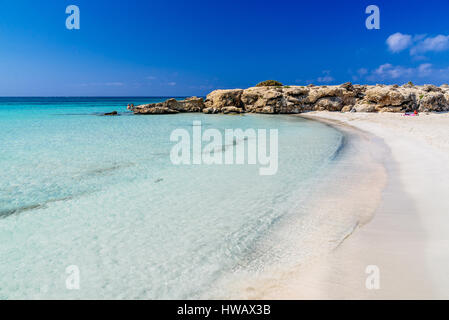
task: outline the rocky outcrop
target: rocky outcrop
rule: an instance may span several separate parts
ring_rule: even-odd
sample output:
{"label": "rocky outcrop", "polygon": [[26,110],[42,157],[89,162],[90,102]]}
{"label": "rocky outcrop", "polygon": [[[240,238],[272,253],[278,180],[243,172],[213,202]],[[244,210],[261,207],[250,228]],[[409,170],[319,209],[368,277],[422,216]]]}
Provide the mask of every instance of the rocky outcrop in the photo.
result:
{"label": "rocky outcrop", "polygon": [[182,112],[202,112],[205,106],[203,98],[192,97],[184,100],[179,101],[173,98],[159,103],[141,105],[132,107],[131,110],[136,114],[172,114]]}
{"label": "rocky outcrop", "polygon": [[146,105],[138,106],[133,109],[133,112],[136,114],[148,115],[149,114],[172,114],[179,113],[179,111],[174,110],[162,105],[162,103],[155,105]]}
{"label": "rocky outcrop", "polygon": [[449,111],[449,85],[438,87],[432,85],[416,86],[408,84],[402,86],[394,85],[353,85],[349,83],[335,86],[313,86],[254,87],[246,89],[215,90],[208,95],[205,101],[201,98],[194,97],[179,101],[172,99],[159,103],[133,107],[135,113],[144,114],[188,112],[219,113],[245,113],[288,114],[317,110],[352,112],[408,112],[416,110],[421,112],[442,111]]}

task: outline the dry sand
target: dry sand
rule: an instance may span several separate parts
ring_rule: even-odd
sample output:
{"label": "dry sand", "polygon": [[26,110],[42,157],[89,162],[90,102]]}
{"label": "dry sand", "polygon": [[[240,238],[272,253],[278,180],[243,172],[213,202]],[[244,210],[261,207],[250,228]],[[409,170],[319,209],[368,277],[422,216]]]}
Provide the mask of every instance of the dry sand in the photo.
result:
{"label": "dry sand", "polygon": [[[399,114],[384,113],[376,114],[340,113],[320,112],[306,114],[307,117],[339,121],[374,134],[383,139],[391,151],[392,161],[388,163],[389,183],[384,192],[382,202],[372,221],[358,230],[328,257],[326,263],[315,265],[308,280],[300,277],[307,282],[315,282],[316,290],[307,298],[346,298],[353,299],[368,298],[391,299],[428,298],[449,299],[449,114],[422,114],[418,117],[406,117]],[[378,265],[380,272],[380,290],[366,290],[365,281],[368,275],[362,273],[367,265]],[[296,290],[286,290],[285,294],[294,296]]]}

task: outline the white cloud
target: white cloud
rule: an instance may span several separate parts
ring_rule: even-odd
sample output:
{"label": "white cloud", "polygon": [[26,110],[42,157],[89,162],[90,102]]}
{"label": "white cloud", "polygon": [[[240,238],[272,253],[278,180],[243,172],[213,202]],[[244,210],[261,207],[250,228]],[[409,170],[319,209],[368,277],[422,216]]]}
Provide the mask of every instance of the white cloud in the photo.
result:
{"label": "white cloud", "polygon": [[416,82],[423,81],[435,82],[438,81],[443,81],[447,82],[449,79],[449,68],[434,68],[432,64],[428,63],[423,63],[416,67],[407,67],[396,65],[396,66],[389,63],[381,65],[377,68],[367,73],[365,78],[370,81],[386,81],[390,80],[398,83],[401,82],[406,82],[411,80]]}
{"label": "white cloud", "polygon": [[389,36],[386,41],[387,44],[390,50],[391,51],[395,53],[402,51],[408,48],[412,45],[413,41],[412,40],[412,36],[410,35],[403,34],[398,32]]}
{"label": "white cloud", "polygon": [[449,35],[447,36],[442,35],[438,35],[434,37],[425,38],[417,43],[411,50],[410,53],[413,55],[418,54],[422,54],[428,52],[438,52],[445,51],[449,49]]}
{"label": "white cloud", "polygon": [[318,77],[317,80],[319,82],[330,82],[334,80],[335,79],[331,76],[325,76],[321,77]]}
{"label": "white cloud", "polygon": [[167,85],[172,86],[176,86],[177,83],[175,82],[168,82]]}
{"label": "white cloud", "polygon": [[[362,78],[366,75],[367,75],[369,71],[367,71],[369,70],[365,68],[361,68],[357,70],[357,75],[352,75],[352,77],[353,81],[357,81],[361,78]],[[350,72],[351,74],[351,71]]]}
{"label": "white cloud", "polygon": [[428,52],[440,52],[445,51],[449,49],[449,35],[438,35],[434,37],[428,37],[425,35],[416,35],[412,37],[411,35],[403,34],[398,32],[389,36],[386,41],[388,47],[391,52],[396,53],[400,52],[406,49],[410,49],[410,55],[421,59],[425,58],[422,55]]}
{"label": "white cloud", "polygon": [[424,63],[426,64],[422,64],[417,68],[418,74],[419,76],[423,77],[431,75],[434,71],[432,64],[428,63]]}
{"label": "white cloud", "polygon": [[326,70],[321,73],[325,74],[322,76],[317,78],[317,81],[322,83],[325,82],[331,82],[335,80],[330,74],[330,71]]}
{"label": "white cloud", "polygon": [[382,79],[396,79],[409,75],[413,72],[412,68],[407,68],[400,66],[394,66],[391,64],[387,63],[380,66],[372,72],[371,76],[376,76]]}
{"label": "white cloud", "polygon": [[361,68],[357,70],[357,73],[361,76],[366,75],[368,73],[368,69],[364,68]]}

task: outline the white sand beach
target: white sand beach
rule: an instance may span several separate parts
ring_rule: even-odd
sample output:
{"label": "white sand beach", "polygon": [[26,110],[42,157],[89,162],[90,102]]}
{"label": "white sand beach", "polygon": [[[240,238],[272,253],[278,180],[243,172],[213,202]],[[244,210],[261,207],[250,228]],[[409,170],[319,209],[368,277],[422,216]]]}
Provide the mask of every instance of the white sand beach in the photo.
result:
{"label": "white sand beach", "polygon": [[[247,288],[244,298],[267,299],[449,299],[449,114],[422,114],[418,117],[406,117],[396,113],[350,113],[310,112],[300,116],[330,123],[341,128],[351,126],[381,139],[391,151],[384,161],[388,179],[372,219],[367,224],[362,224],[333,251],[293,270],[280,273],[275,276],[261,277]],[[341,194],[346,203],[341,210],[352,210],[358,206],[362,210],[372,208],[372,201],[363,200],[364,189],[373,189],[372,198],[377,201],[375,191],[375,181],[367,180],[360,184],[360,189],[350,194]],[[367,277],[366,268],[371,265],[378,266],[380,289],[367,289],[366,284]]]}

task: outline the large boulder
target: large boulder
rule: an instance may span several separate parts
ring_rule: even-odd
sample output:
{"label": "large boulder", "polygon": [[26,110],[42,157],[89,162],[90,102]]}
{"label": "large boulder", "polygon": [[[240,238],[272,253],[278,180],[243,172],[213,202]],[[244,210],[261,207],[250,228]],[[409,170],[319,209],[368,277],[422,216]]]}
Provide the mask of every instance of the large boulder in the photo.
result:
{"label": "large boulder", "polygon": [[375,104],[379,106],[399,106],[405,102],[405,97],[401,93],[401,92],[395,89],[391,89],[387,87],[376,87],[378,86],[366,90],[364,100],[371,103]]}
{"label": "large boulder", "polygon": [[166,101],[165,104],[167,108],[181,112],[201,112],[204,108],[205,107],[203,98],[191,97],[184,100],[179,101],[173,98]]}
{"label": "large boulder", "polygon": [[281,88],[273,87],[252,87],[254,88],[249,88],[243,91],[241,98],[244,108],[246,112],[265,113],[298,113],[301,111],[303,103],[302,101],[304,96],[308,93],[308,89],[297,87],[279,87]]}
{"label": "large boulder", "polygon": [[432,91],[424,95],[421,95],[419,101],[419,111],[424,112],[437,111],[435,112],[447,111],[449,110],[449,106],[448,101],[445,96],[442,92],[438,92]]}
{"label": "large boulder", "polygon": [[355,105],[352,110],[353,110],[357,112],[375,112],[376,110],[376,105],[367,103],[359,103]]}
{"label": "large boulder", "polygon": [[233,89],[229,90],[216,90],[207,95],[205,103],[205,108],[209,110],[218,110],[220,113],[222,108],[226,107],[230,107],[243,108],[243,104],[241,98],[243,91],[242,89]]}
{"label": "large boulder", "polygon": [[201,112],[205,107],[204,98],[192,97],[184,100],[184,108],[185,112]]}
{"label": "large boulder", "polygon": [[356,94],[351,85],[349,91],[346,87],[336,86],[326,86],[318,87],[318,86],[310,88],[309,94],[308,95],[307,102],[312,104],[317,102],[319,99],[327,97],[338,97],[347,104],[354,102],[354,98]]}
{"label": "large boulder", "polygon": [[375,85],[377,86],[370,87],[365,91],[363,99],[357,104],[368,104],[373,105],[374,108],[373,111],[386,112],[399,112],[415,110],[417,107],[416,100],[415,87],[407,88],[398,88],[391,86],[387,86]]}
{"label": "large boulder", "polygon": [[338,97],[324,97],[317,100],[314,105],[314,110],[321,111],[326,111],[324,110],[331,111],[341,111],[345,104],[343,101],[343,99],[337,96]]}

